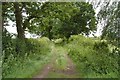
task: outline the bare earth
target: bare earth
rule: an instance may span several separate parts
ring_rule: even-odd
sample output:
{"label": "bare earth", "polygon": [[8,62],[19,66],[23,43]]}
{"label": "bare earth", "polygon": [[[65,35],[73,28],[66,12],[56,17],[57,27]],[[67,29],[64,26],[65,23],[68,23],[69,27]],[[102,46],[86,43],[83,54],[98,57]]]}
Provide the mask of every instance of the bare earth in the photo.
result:
{"label": "bare earth", "polygon": [[[66,53],[65,56],[66,60],[67,58],[67,68],[66,66],[64,70],[56,70],[54,67],[55,58],[51,60],[51,62],[45,66],[42,70],[43,71],[39,71],[41,72],[33,78],[47,78],[48,73],[50,72],[54,72],[58,74],[61,73],[59,74],[67,75],[72,76],[70,75],[75,75],[77,73],[75,69],[76,69],[74,64],[73,63],[73,62]],[[62,77],[61,76],[61,78],[62,78]]]}
{"label": "bare earth", "polygon": [[53,67],[53,63],[54,59],[52,59],[52,60],[49,64],[45,65],[43,69],[42,68],[42,72],[41,70],[40,73],[33,78],[45,78],[49,72],[52,68]]}
{"label": "bare earth", "polygon": [[[54,46],[50,49],[52,49],[52,52],[53,54],[51,58],[50,63],[49,63],[46,65],[44,67],[41,72],[41,69],[39,73],[37,73],[39,74],[33,77],[34,79],[37,78],[41,79],[41,80],[45,78],[50,78],[48,77],[53,78],[64,78],[62,77],[67,78],[74,78],[72,77],[76,78],[77,77],[78,79],[79,76],[75,66],[73,62],[70,58],[66,53],[68,53],[62,48],[63,49],[57,48]],[[59,59],[63,61],[63,62],[66,61],[65,66],[64,64],[61,70],[61,68],[58,64],[58,67],[56,67],[56,60]],[[62,56],[62,58],[59,57]]]}

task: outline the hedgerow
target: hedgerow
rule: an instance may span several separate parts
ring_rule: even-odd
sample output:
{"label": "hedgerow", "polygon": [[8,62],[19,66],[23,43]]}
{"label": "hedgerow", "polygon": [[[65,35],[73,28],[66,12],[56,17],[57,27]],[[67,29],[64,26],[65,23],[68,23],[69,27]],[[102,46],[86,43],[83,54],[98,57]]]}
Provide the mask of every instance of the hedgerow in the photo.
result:
{"label": "hedgerow", "polygon": [[88,78],[92,77],[93,78],[99,77],[97,78],[114,78],[118,77],[118,68],[119,70],[118,61],[118,52],[115,53],[113,49],[111,52],[108,46],[110,45],[105,41],[96,40],[89,38],[87,38],[81,35],[74,35],[70,37],[69,42],[69,43],[64,46],[67,48],[68,52],[68,54],[73,60],[77,65],[78,69],[83,76]]}

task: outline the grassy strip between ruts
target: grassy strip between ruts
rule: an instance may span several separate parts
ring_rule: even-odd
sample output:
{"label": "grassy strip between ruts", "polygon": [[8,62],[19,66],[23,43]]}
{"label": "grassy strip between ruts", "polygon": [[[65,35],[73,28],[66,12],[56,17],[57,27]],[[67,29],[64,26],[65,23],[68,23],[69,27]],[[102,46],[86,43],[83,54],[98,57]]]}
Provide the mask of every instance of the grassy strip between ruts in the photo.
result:
{"label": "grassy strip between ruts", "polygon": [[[65,48],[64,48],[61,46],[56,46],[56,50],[55,55],[56,53],[56,59],[53,63],[53,66],[51,70],[46,77],[47,78],[80,78],[80,74],[78,73],[76,73],[75,69],[76,71],[76,67],[73,67],[74,66],[74,62],[73,64],[71,60],[70,62],[68,59],[67,53],[68,53]],[[72,67],[70,67],[71,65]]]}

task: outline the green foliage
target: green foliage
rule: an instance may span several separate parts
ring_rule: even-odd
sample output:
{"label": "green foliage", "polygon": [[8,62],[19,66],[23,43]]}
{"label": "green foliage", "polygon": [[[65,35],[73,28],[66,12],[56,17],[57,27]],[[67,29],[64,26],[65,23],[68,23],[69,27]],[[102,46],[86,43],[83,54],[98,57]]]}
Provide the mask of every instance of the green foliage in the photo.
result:
{"label": "green foliage", "polygon": [[[24,57],[23,55],[19,55],[18,53],[18,55],[14,54],[15,52],[12,54],[10,51],[5,60],[5,57],[4,59],[2,73],[3,71],[3,78],[12,78],[10,77],[15,78],[15,77],[19,78],[22,78],[33,77],[33,75],[35,75],[43,66],[45,63],[46,65],[47,61],[48,63],[51,55],[51,46],[53,45],[49,40],[48,38],[42,38],[38,39],[27,39],[26,42],[26,50],[24,54]],[[10,44],[15,44],[16,41],[12,39],[10,40],[13,40],[13,43]],[[5,48],[5,51],[4,51],[6,55],[6,51],[8,54],[7,50],[7,48]],[[11,48],[15,46],[13,45],[11,45]],[[14,50],[12,51],[11,49],[12,53]],[[19,53],[22,54],[24,53]],[[23,50],[25,50],[24,48]]]}
{"label": "green foliage", "polygon": [[116,45],[120,46],[118,45],[119,43],[118,42],[120,38],[120,32],[119,34],[120,30],[120,21],[119,23],[120,19],[120,16],[119,18],[120,14],[120,2],[118,1],[113,1],[109,2],[109,1],[105,3],[104,3],[101,8],[100,12],[98,14],[98,18],[99,22],[103,22],[104,20],[104,25],[101,26],[103,26],[102,37],[100,38],[105,39],[106,39],[111,43],[115,45]]}
{"label": "green foliage", "polygon": [[69,38],[71,34],[72,35],[76,35],[81,33],[84,34],[88,35],[90,32],[91,31],[95,31],[96,29],[96,24],[95,13],[91,4],[83,2],[79,3],[74,4],[78,10],[76,13],[72,13],[75,15],[71,15],[71,17],[67,20],[65,20],[59,31],[61,32],[59,33],[63,35],[67,38]]}
{"label": "green foliage", "polygon": [[69,38],[70,36],[70,35],[82,33],[89,34],[91,30],[92,31],[96,30],[96,24],[95,13],[93,9],[91,4],[83,2],[77,3],[52,3],[48,2],[44,3],[41,7],[41,9],[38,13],[40,16],[40,18],[36,18],[31,20],[32,24],[31,22],[32,27],[30,28],[37,28],[35,29],[31,29],[30,31],[37,34],[48,37],[49,39],[56,38],[64,37]]}
{"label": "green foliage", "polygon": [[64,70],[67,66],[67,59],[65,55],[67,52],[62,48],[64,47],[56,46],[55,45],[55,50],[56,48],[54,55],[56,55],[55,58],[56,56],[55,61],[53,64],[54,65],[54,69],[59,70],[57,71],[62,70]]}
{"label": "green foliage", "polygon": [[[96,43],[95,41],[94,48],[96,50],[107,49],[108,45],[107,42],[103,41],[99,42],[101,41],[97,41]],[[108,50],[104,50],[107,51],[108,53]]]}
{"label": "green foliage", "polygon": [[6,59],[8,55],[9,56],[11,54],[15,54],[16,53],[15,49],[16,45],[15,44],[15,40],[13,39],[14,40],[11,39],[12,35],[4,28],[3,27],[2,38],[2,49],[3,55]]}
{"label": "green foliage", "polygon": [[[6,21],[4,20],[9,21],[5,18],[11,19],[9,20],[16,21],[17,23],[18,30],[17,28],[17,31],[18,35],[24,36],[24,32],[27,30],[28,32],[37,34],[39,35],[48,37],[49,39],[56,38],[64,37],[69,38],[71,34],[72,35],[82,33],[87,35],[92,31],[96,30],[96,22],[95,13],[93,8],[91,4],[84,2],[76,2],[76,3],[71,2],[65,3],[67,2],[61,3],[52,3],[48,2],[42,3],[36,2],[30,3],[22,2],[20,3],[4,3],[5,5],[3,6],[4,10],[3,14],[4,14],[3,20]],[[17,13],[14,14],[15,11],[16,13],[17,7],[19,9],[18,14]],[[27,16],[22,15],[23,13],[27,15]],[[20,27],[18,27],[19,26],[18,25],[23,25]],[[13,5],[17,4],[16,7]],[[16,15],[20,15],[18,16],[14,16]],[[15,19],[18,18],[20,19]]]}
{"label": "green foliage", "polygon": [[[85,78],[86,77],[107,77],[111,78],[118,77],[120,63],[118,62],[118,58],[120,54],[119,43],[118,45],[119,34],[119,28],[118,30],[119,22],[120,2],[115,2],[111,3],[114,5],[109,5],[109,3],[108,3],[104,6],[103,10],[100,11],[99,20],[103,20],[107,22],[103,30],[103,32],[102,37],[106,39],[110,40],[110,42],[116,42],[114,43],[118,46],[112,49],[113,45],[108,44],[108,41],[101,41],[98,39],[91,38],[85,37],[78,34],[84,34],[88,35],[91,31],[95,31],[96,29],[96,22],[95,13],[92,5],[88,3],[83,2],[77,3],[49,3],[51,2],[39,3],[34,2],[32,3],[26,3],[22,2],[18,3],[16,10],[14,4],[15,3],[9,3],[5,2],[7,3],[3,3],[3,13],[2,11],[3,19],[3,26],[2,45],[3,51],[2,49],[3,55],[2,54],[3,60],[3,77],[32,77],[33,74],[37,72],[39,68],[38,66],[42,67],[43,64],[48,62],[50,57],[51,57],[51,50],[53,46],[53,42],[49,41],[53,38],[57,39],[53,41],[56,43],[54,44],[64,45],[64,43],[69,43],[64,46],[68,49],[68,54],[76,63],[78,67],[78,68]],[[19,35],[23,36],[25,30],[29,31],[30,33],[34,33],[42,36],[46,36],[39,39],[24,39],[24,40],[17,38],[19,39],[13,39],[11,34],[5,29],[5,25],[8,25],[7,21],[10,19],[10,20],[14,22],[17,21],[14,13],[15,11],[17,15],[17,8],[19,9],[17,18],[18,18],[18,23],[21,22],[19,28],[16,24],[16,27],[20,29],[19,31],[17,28],[18,35]],[[58,59],[57,60],[58,64],[56,64],[57,66],[62,68],[67,65],[66,64],[64,56],[60,54]],[[22,16],[24,12],[28,16]]]}
{"label": "green foliage", "polygon": [[50,43],[49,39],[45,37],[39,39],[38,40],[34,39],[30,38],[32,39],[27,39],[26,42],[27,50],[33,53],[34,55],[34,53],[37,54],[39,53],[46,54],[45,52],[47,52],[45,50],[49,51]]}
{"label": "green foliage", "polygon": [[63,40],[62,38],[58,38],[60,39],[56,39],[54,40],[55,44],[60,44],[64,41]]}
{"label": "green foliage", "polygon": [[116,54],[114,52],[110,52],[107,42],[103,41],[102,42],[99,40],[94,41],[94,39],[83,37],[85,36],[78,35],[74,35],[76,36],[71,36],[69,40],[69,42],[66,46],[68,50],[69,55],[75,62],[78,68],[78,69],[85,79],[86,78],[113,78],[118,77],[118,67],[119,67],[117,62],[118,60],[118,55],[114,56],[111,56]]}

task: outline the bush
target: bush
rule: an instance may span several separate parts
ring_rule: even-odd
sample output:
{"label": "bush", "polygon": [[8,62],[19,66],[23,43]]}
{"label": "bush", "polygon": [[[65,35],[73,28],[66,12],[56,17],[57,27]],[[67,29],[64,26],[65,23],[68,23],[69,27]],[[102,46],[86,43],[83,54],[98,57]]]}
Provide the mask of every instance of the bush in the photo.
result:
{"label": "bush", "polygon": [[[29,75],[33,75],[33,71],[35,74],[37,70],[38,71],[37,69],[41,68],[37,66],[43,66],[43,63],[47,63],[48,62],[44,59],[48,58],[48,54],[49,56],[50,54],[52,43],[48,40],[50,39],[43,37],[45,38],[35,39],[27,39],[25,40],[26,44],[25,42],[25,47],[24,47],[20,50],[25,50],[24,52],[26,53],[22,53],[16,54],[16,57],[15,55],[16,51],[15,53],[15,49],[13,49],[10,51],[9,51],[5,49],[4,49],[3,53],[4,51],[6,55],[6,52],[9,52],[9,55],[8,53],[6,60],[4,57],[3,67],[2,65],[3,69],[2,71],[3,73],[3,78],[8,77],[8,78],[13,77],[13,78],[21,76],[20,77],[20,78],[23,77],[33,77]],[[10,43],[13,45],[9,48],[14,48],[16,47],[15,43],[16,45],[16,39],[11,39],[13,43]],[[14,52],[14,54],[11,53]],[[25,48],[27,49],[22,49]],[[31,69],[33,70],[28,70]],[[27,70],[29,71],[26,71]],[[29,72],[30,71],[32,72]]]}
{"label": "bush", "polygon": [[103,49],[108,48],[108,46],[107,42],[103,41],[98,41],[94,43],[94,49],[99,50]]}
{"label": "bush", "polygon": [[16,46],[15,47],[16,44],[15,39],[12,39],[12,35],[8,32],[6,31],[8,30],[4,29],[2,35],[2,50],[3,54],[1,55],[4,55],[4,59],[8,59],[6,58],[11,54],[16,54],[15,48]]}
{"label": "bush", "polygon": [[[78,68],[80,71],[80,73],[83,73],[84,77],[90,78],[91,77],[95,78],[97,77],[101,78],[100,77],[104,78],[106,77],[111,78],[118,77],[118,65],[117,60],[118,60],[117,56],[113,57],[115,56],[111,56],[109,55],[113,53],[111,52],[110,51],[108,45],[108,43],[104,41],[96,40],[94,42],[94,39],[84,37],[84,36],[79,35],[75,35],[70,37],[69,42],[65,47],[67,47],[69,55],[75,62],[78,67]],[[115,53],[112,54],[116,55],[115,54]]]}

